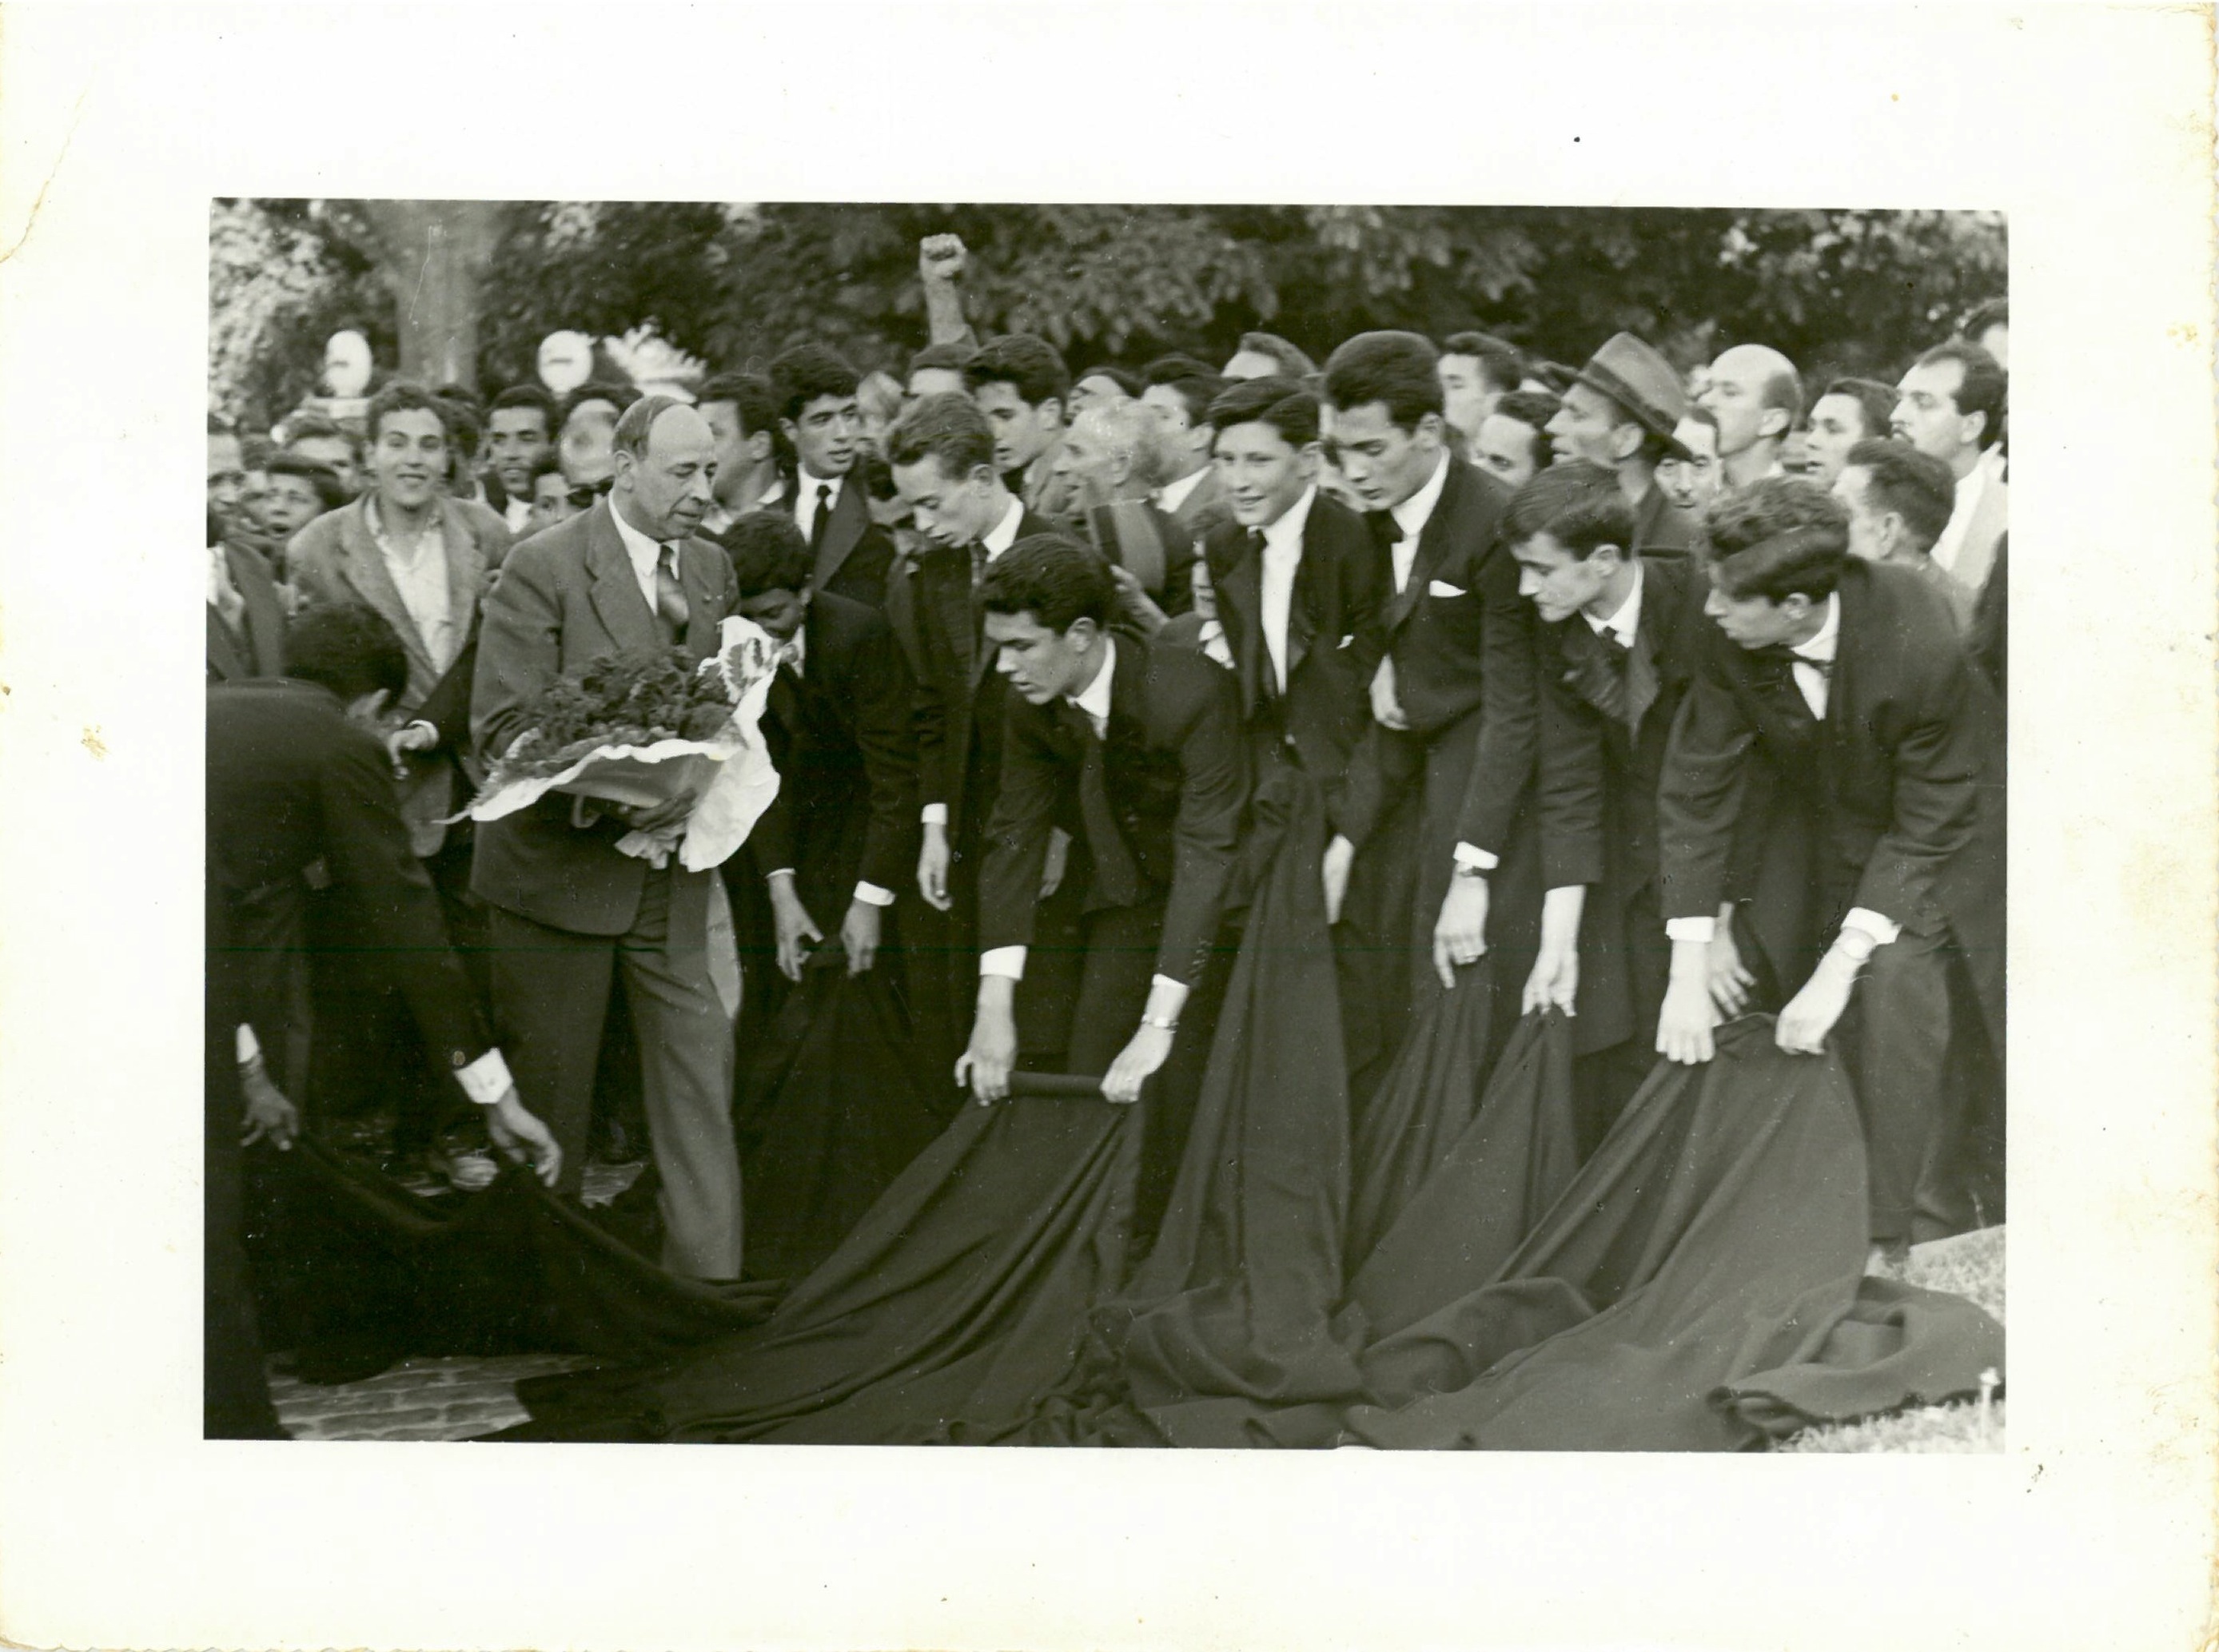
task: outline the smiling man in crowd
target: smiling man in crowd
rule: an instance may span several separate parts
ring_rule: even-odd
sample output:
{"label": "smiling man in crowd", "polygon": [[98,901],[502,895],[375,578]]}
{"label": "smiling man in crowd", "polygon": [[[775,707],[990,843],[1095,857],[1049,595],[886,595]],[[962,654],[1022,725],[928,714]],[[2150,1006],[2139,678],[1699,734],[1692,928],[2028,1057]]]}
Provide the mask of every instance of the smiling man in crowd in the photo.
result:
{"label": "smiling man in crowd", "polygon": [[789,500],[792,516],[815,557],[811,588],[826,590],[882,609],[893,551],[892,537],[873,520],[867,491],[850,479],[863,447],[857,373],[839,354],[823,345],[802,345],[774,359],[768,373],[778,407],[779,428],[797,461]]}
{"label": "smiling man in crowd", "polygon": [[484,445],[486,456],[506,495],[506,523],[513,535],[524,533],[531,515],[532,476],[540,458],[553,452],[556,405],[551,394],[537,384],[515,384],[497,394],[489,411]]}
{"label": "smiling man in crowd", "polygon": [[[581,1187],[594,1076],[613,972],[624,988],[637,1034],[644,1103],[661,1187],[664,1267],[696,1278],[737,1280],[742,1266],[741,1188],[731,1117],[733,1037],[706,965],[711,872],[687,871],[674,855],[659,867],[617,848],[630,829],[653,831],[682,822],[696,799],[684,793],[656,808],[632,809],[552,792],[530,808],[481,826],[472,890],[487,905],[494,1019],[521,1089],[534,1100],[563,1150],[563,1192]],[[715,648],[721,620],[737,606],[732,569],[722,550],[696,533],[710,504],[714,438],[701,415],[668,396],[647,396],[626,408],[612,435],[616,469],[611,494],[584,513],[519,545],[488,599],[470,713],[480,753],[504,752],[524,729],[534,701],[558,678],[604,656],[678,649],[696,662]]]}

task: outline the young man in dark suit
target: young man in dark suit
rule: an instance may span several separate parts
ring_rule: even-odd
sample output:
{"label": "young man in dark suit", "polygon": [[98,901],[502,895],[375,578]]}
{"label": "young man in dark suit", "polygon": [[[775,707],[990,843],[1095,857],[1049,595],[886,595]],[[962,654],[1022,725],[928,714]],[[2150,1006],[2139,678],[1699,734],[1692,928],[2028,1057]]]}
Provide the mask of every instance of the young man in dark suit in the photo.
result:
{"label": "young man in dark suit", "polygon": [[2003,1050],[2004,781],[1998,710],[1985,680],[1969,661],[1945,602],[1917,573],[1853,558],[1841,504],[1801,478],[1764,480],[1712,507],[1706,526],[1715,554],[1707,611],[1721,633],[1707,646],[1668,749],[1659,799],[1663,912],[1674,946],[1657,1047],[1675,1061],[1707,1060],[1717,1011],[1707,987],[1709,945],[1755,756],[1766,756],[1780,778],[1779,801],[1800,811],[1809,845],[1809,873],[1746,926],[1783,997],[1776,1037],[1782,1049],[1816,1053],[1846,1016],[1844,1050],[1863,1117],[1869,1167],[1872,1239],[1882,1252],[1899,1252],[1914,1238],[1914,1217],[1941,1218],[1920,1178],[1948,1115],[1943,1077],[1953,1002],[1977,1017],[1998,1057]]}
{"label": "young man in dark suit", "polygon": [[1018,1050],[1013,997],[1035,933],[1035,906],[1050,835],[1059,818],[1078,817],[1091,854],[1081,940],[1084,960],[1069,1061],[1072,1071],[1103,1074],[1103,1094],[1128,1104],[1170,1055],[1182,1013],[1215,943],[1248,788],[1233,683],[1222,669],[1188,649],[1151,647],[1134,633],[1107,630],[1117,598],[1107,566],[1089,550],[1056,534],[1023,540],[988,572],[981,593],[986,638],[1010,687],[1003,775],[982,875],[978,1011],[962,1068],[982,1103],[1003,1098]]}
{"label": "young man in dark suit", "polygon": [[1655,1033],[1669,966],[1660,904],[1656,795],[1673,721],[1714,629],[1703,612],[1709,585],[1700,566],[1686,558],[1646,559],[1630,555],[1634,512],[1609,469],[1574,460],[1540,472],[1513,497],[1505,521],[1506,539],[1520,568],[1520,592],[1535,606],[1541,704],[1538,811],[1545,897],[1538,959],[1524,987],[1523,1009],[1555,1005],[1575,1013],[1576,1087],[1582,1153],[1592,1152],[1655,1062]]}
{"label": "young man in dark suit", "polygon": [[[1353,852],[1372,836],[1399,798],[1415,793],[1420,809],[1412,891],[1386,888],[1383,916],[1358,915],[1383,957],[1417,941],[1445,989],[1454,985],[1454,969],[1495,951],[1498,1025],[1506,1037],[1536,942],[1539,896],[1531,808],[1538,719],[1531,607],[1518,596],[1516,566],[1498,535],[1507,490],[1448,451],[1434,346],[1417,334],[1376,332],[1346,340],[1328,361],[1324,385],[1333,439],[1346,481],[1365,504],[1389,585],[1383,615],[1387,650],[1371,686],[1375,728],[1352,761],[1342,831],[1327,851],[1327,888],[1346,885]],[[1371,1010],[1390,1033],[1420,972],[1378,982]]]}
{"label": "young man in dark suit", "polygon": [[792,349],[772,362],[769,376],[780,407],[780,429],[798,463],[786,501],[813,554],[811,587],[882,608],[893,554],[892,537],[873,520],[867,491],[850,475],[862,448],[862,419],[857,397],[858,376],[850,365],[826,346],[810,345]]}
{"label": "young man in dark suit", "polygon": [[1385,647],[1381,613],[1386,572],[1361,518],[1317,489],[1319,402],[1293,380],[1274,377],[1236,382],[1211,405],[1208,420],[1216,432],[1216,462],[1233,518],[1211,533],[1205,550],[1215,613],[1236,680],[1253,775],[1276,763],[1292,763],[1317,778],[1325,794],[1329,818],[1336,818],[1349,758],[1369,721],[1368,692]]}
{"label": "young man in dark suit", "polygon": [[873,968],[886,939],[884,922],[912,874],[918,833],[915,742],[910,677],[887,619],[870,606],[809,587],[811,554],[790,518],[761,511],[740,518],[727,537],[739,611],[786,647],[768,696],[763,730],[781,786],[739,853],[726,863],[745,978],[743,1003],[749,1028],[767,1025],[783,994],[773,990],[768,963],[788,981],[799,980],[808,945],[826,939],[822,920],[839,913],[836,932],[854,975]]}
{"label": "young man in dark suit", "polygon": [[525,1109],[500,1052],[491,1045],[459,961],[449,948],[439,904],[401,817],[377,727],[386,703],[405,689],[408,665],[401,639],[380,616],[363,606],[307,608],[288,629],[286,674],[211,686],[208,703],[206,869],[208,928],[207,1431],[211,1438],[272,1432],[242,1244],[241,1135],[286,1148],[298,1127],[298,1112],[269,1072],[311,1029],[297,1026],[291,972],[308,954],[309,866],[320,862],[336,885],[357,897],[378,967],[400,990],[438,1065],[487,1115],[488,1127],[505,1150],[528,1154],[550,1184],[559,1173],[561,1152],[545,1126]]}
{"label": "young man in dark suit", "polygon": [[1166,478],[1156,490],[1154,504],[1186,527],[1199,542],[1231,518],[1223,485],[1212,460],[1215,431],[1209,422],[1209,409],[1230,382],[1192,356],[1173,355],[1155,360],[1145,370],[1146,383],[1139,400],[1159,419]]}
{"label": "young man in dark suit", "polygon": [[1062,356],[1046,340],[1030,334],[1010,334],[991,339],[966,361],[963,371],[967,390],[988,419],[996,440],[996,462],[1009,488],[1043,519],[1060,523],[1071,513],[1070,484],[1054,471],[1055,456],[1068,423],[1071,376]]}
{"label": "young man in dark suit", "polygon": [[[541,1097],[569,1165],[564,1189],[575,1192],[581,1172],[595,1068],[613,970],[622,980],[637,1032],[650,1140],[662,1182],[665,1267],[693,1276],[735,1280],[741,1273],[740,1183],[730,1116],[732,1031],[710,979],[706,949],[711,873],[686,871],[674,857],[660,868],[616,847],[631,829],[652,831],[683,821],[696,799],[685,796],[642,811],[555,793],[526,810],[479,827],[472,889],[488,905],[494,1015],[530,1094]],[[487,759],[507,750],[522,731],[532,701],[557,679],[601,657],[681,648],[692,661],[708,655],[736,602],[730,564],[720,548],[693,533],[709,503],[713,441],[705,420],[671,397],[647,396],[625,411],[614,435],[616,472],[612,494],[587,512],[519,546],[487,602],[472,705],[473,731]]]}

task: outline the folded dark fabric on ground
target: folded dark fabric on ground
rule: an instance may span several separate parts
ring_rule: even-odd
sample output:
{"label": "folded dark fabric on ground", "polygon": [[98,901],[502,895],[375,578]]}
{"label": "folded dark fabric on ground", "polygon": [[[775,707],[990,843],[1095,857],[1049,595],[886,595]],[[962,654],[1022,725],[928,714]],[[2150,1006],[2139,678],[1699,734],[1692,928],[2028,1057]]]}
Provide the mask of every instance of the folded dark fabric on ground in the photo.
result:
{"label": "folded dark fabric on ground", "polygon": [[906,1166],[942,1133],[959,1101],[948,1072],[940,1073],[947,1106],[930,1106],[914,1061],[911,1021],[890,980],[890,965],[850,978],[844,947],[835,943],[812,955],[758,1049],[744,1054],[737,1123],[745,1204],[745,1270],[751,1279],[798,1281],[827,1258]]}
{"label": "folded dark fabric on ground", "polygon": [[608,1225],[550,1195],[526,1171],[509,1165],[488,1189],[471,1195],[426,1200],[307,1134],[288,1153],[261,1152],[257,1167],[265,1201],[256,1250],[271,1346],[299,1348],[311,1362],[326,1355],[364,1375],[405,1356],[557,1351],[633,1359],[693,1346],[768,1317],[778,1293],[766,1286],[714,1287],[669,1274],[612,1231],[625,1220],[618,1212]]}

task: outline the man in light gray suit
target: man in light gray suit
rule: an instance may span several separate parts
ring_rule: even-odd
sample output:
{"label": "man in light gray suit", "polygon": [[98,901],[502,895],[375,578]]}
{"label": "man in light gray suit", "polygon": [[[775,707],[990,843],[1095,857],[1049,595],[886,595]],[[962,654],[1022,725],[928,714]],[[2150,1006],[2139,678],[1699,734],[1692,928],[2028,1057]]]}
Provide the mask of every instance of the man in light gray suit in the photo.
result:
{"label": "man in light gray suit", "polygon": [[[665,1267],[698,1278],[733,1280],[742,1270],[741,1189],[731,1122],[732,1033],[709,977],[706,929],[712,872],[652,866],[615,847],[628,830],[674,824],[692,807],[689,797],[643,811],[551,793],[530,809],[480,826],[472,889],[488,905],[494,1022],[519,1086],[543,1112],[564,1153],[566,1190],[575,1191],[584,1159],[595,1070],[612,971],[621,978],[638,1034],[645,1109],[662,1189]],[[519,545],[487,602],[470,715],[480,752],[489,761],[524,731],[532,699],[556,680],[600,657],[681,648],[695,661],[715,648],[721,620],[737,608],[735,581],[725,555],[696,531],[711,502],[714,438],[702,416],[672,398],[651,394],[627,408],[615,429],[613,489],[592,509]]]}

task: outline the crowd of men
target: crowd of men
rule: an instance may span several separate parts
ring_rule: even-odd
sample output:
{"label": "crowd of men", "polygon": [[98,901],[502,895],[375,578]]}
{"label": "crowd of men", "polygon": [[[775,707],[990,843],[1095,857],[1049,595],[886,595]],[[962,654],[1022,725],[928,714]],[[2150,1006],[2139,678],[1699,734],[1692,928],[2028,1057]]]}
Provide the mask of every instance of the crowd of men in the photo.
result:
{"label": "crowd of men", "polygon": [[[1218,366],[1184,354],[1078,371],[1039,337],[975,338],[963,318],[961,245],[935,236],[920,256],[933,337],[899,381],[809,344],[676,397],[592,380],[560,399],[525,383],[491,397],[388,382],[359,428],[302,413],[252,446],[210,424],[208,581],[212,1094],[224,1133],[287,1141],[309,1112],[397,1098],[396,1154],[475,1186],[470,1119],[573,1196],[591,1158],[652,1154],[671,1270],[712,1281],[743,1273],[742,1178],[731,1121],[735,1063],[817,948],[838,947],[849,971],[899,970],[920,1061],[991,1102],[1020,1066],[1098,1075],[1110,1101],[1132,1102],[1198,1024],[1255,796],[1285,770],[1316,785],[1330,823],[1319,867],[1336,946],[1356,1105],[1378,1084],[1420,994],[1486,966],[1501,1028],[1550,1005],[1575,1015],[1582,1140],[1592,1148],[1656,1059],[1706,1060],[1721,1020],[1766,1008],[1786,1049],[1843,1051],[1865,1122],[1876,1254],[1987,1219],[1969,1071],[2001,1071],[2006,317],[1998,300],[1885,381],[1808,382],[1778,350],[1738,343],[1689,376],[1630,332],[1562,367],[1484,333],[1363,332],[1317,361],[1260,332]],[[735,612],[786,644],[765,726],[782,786],[746,846],[714,874],[620,853],[619,839],[683,815],[561,796],[475,828],[453,818],[548,684],[607,655],[677,646],[698,659]],[[714,964],[727,911],[742,972],[737,1014]],[[216,956],[308,958],[305,979]]]}

